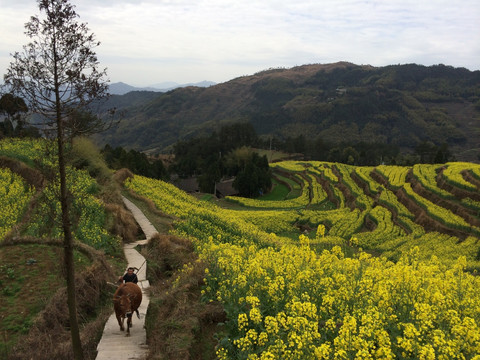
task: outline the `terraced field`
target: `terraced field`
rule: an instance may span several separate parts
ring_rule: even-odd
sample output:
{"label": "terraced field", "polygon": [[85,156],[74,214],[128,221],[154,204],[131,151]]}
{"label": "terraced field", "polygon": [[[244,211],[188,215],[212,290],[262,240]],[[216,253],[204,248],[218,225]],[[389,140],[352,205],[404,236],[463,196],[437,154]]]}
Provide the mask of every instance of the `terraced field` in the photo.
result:
{"label": "terraced field", "polygon": [[[345,240],[356,235],[361,248],[381,253],[385,251],[384,241],[421,247],[431,241],[432,234],[437,234],[439,239],[447,235],[459,244],[465,241],[477,243],[480,238],[480,189],[477,177],[480,170],[480,165],[468,163],[451,163],[434,165],[426,164],[409,167],[392,166],[360,167],[322,162],[280,162],[272,165],[274,173],[278,172],[302,184],[302,210],[295,209],[299,215],[296,223],[291,224],[304,229],[315,229],[320,225],[326,225],[326,235],[338,236]],[[480,265],[480,242],[476,248],[461,253],[466,256],[469,267],[478,269]],[[248,200],[248,207],[259,209],[265,204],[260,200]],[[315,210],[316,205],[329,202],[333,210],[323,211]],[[441,253],[441,239],[438,251],[429,252],[426,256],[436,255],[440,258],[452,258]],[[286,201],[277,201],[277,207],[285,211],[291,208]],[[391,258],[398,258],[401,254],[389,249],[388,253]],[[321,194],[309,197],[306,204],[307,194]],[[402,251],[409,247],[404,245]]]}
{"label": "terraced field", "polygon": [[[59,184],[55,175],[55,143],[40,139],[16,139],[5,138],[0,141],[0,268],[4,276],[0,281],[0,308],[9,310],[1,316],[0,329],[2,336],[0,343],[0,359],[39,358],[69,358],[70,332],[67,328],[68,318],[63,261],[63,249],[60,206],[58,199]],[[96,332],[97,328],[102,327],[100,310],[105,300],[111,298],[110,290],[106,286],[106,279],[114,279],[113,269],[118,258],[123,261],[120,237],[107,230],[108,222],[113,223],[112,212],[108,213],[106,203],[100,199],[100,184],[86,171],[69,166],[67,170],[67,183],[70,197],[72,230],[75,240],[74,260],[77,274],[77,299],[79,317],[83,328],[82,335],[84,346],[95,350],[97,338],[84,336]],[[99,316],[100,322],[95,326],[95,316]],[[107,257],[114,265],[107,263]]]}
{"label": "terraced field", "polygon": [[480,357],[480,277],[470,274],[480,269],[479,189],[477,179],[479,164],[417,165],[413,167],[383,166],[362,168],[327,162],[292,162],[271,164],[274,177],[289,189],[280,200],[226,198],[237,204],[235,210],[191,198],[163,182],[135,176],[125,184],[128,188],[151,199],[160,210],[176,217],[175,233],[192,239],[200,258],[206,265],[204,299],[222,303],[227,317],[218,334],[217,359],[474,359]]}
{"label": "terraced field", "polygon": [[[289,161],[271,164],[278,191],[259,199],[227,198],[230,206],[221,207],[216,200],[198,200],[168,183],[139,176],[128,179],[124,184],[127,189],[151,200],[160,211],[175,219],[173,233],[192,240],[198,259],[206,268],[203,280],[202,302],[222,304],[226,319],[218,329],[217,359],[473,359],[480,357],[480,278],[476,274],[480,268],[480,164],[452,163],[434,165],[358,167],[338,163]],[[77,224],[75,235],[79,240],[108,254],[117,247],[116,239],[105,232],[105,209],[95,196],[98,185],[83,171],[70,168],[69,179]],[[23,197],[24,203],[15,208],[7,205],[0,222],[3,237],[15,227],[38,185],[29,187],[11,172],[2,170],[0,176],[5,189],[1,196],[5,205]],[[59,233],[55,226],[48,226],[46,214],[57,207],[53,194],[57,191],[53,182],[42,188],[38,204],[20,228],[25,234],[39,238],[57,237]],[[32,144],[3,142],[0,153],[33,164],[49,165],[49,159],[35,157]],[[186,278],[195,267],[186,263],[181,272]]]}

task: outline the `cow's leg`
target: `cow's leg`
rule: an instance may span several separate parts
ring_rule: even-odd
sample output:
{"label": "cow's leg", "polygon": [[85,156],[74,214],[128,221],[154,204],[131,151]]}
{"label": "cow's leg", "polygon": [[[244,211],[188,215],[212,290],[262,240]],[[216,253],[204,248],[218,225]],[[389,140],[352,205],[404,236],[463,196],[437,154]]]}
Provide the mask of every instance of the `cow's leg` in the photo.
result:
{"label": "cow's leg", "polygon": [[122,316],[116,315],[118,323],[120,327],[120,330],[123,331],[124,331],[124,317]]}
{"label": "cow's leg", "polygon": [[132,325],[132,314],[128,314],[127,317],[127,332],[126,336],[130,336],[130,328]]}

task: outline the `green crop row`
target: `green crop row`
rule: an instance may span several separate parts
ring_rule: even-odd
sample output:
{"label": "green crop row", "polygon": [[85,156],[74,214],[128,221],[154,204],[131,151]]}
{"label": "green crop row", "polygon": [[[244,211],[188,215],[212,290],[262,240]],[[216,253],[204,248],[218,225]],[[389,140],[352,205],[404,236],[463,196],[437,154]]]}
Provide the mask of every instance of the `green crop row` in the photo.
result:
{"label": "green crop row", "polygon": [[447,182],[459,188],[474,192],[478,192],[479,190],[475,185],[465,180],[461,174],[463,170],[468,169],[473,172],[480,171],[480,165],[476,164],[457,162],[453,163],[447,163],[444,171],[443,172],[443,176]]}
{"label": "green crop row", "polygon": [[366,183],[371,194],[376,194],[382,191],[383,187],[371,178],[371,175],[370,175],[375,168],[373,167],[354,167],[353,170],[356,175]]}
{"label": "green crop row", "polygon": [[378,244],[393,238],[402,237],[406,235],[405,231],[400,227],[393,223],[392,214],[389,210],[381,206],[376,206],[368,212],[367,217],[371,219],[376,225],[376,227],[373,231],[357,233],[355,235],[358,240],[358,244],[364,248],[371,249],[375,249]]}
{"label": "green crop row", "polygon": [[362,210],[366,210],[371,208],[373,204],[373,199],[364,193],[364,192],[355,181],[354,182],[350,175],[353,171],[354,167],[349,165],[343,164],[336,164],[335,167],[340,173],[342,177],[344,183],[355,197],[356,202]]}
{"label": "green crop row", "polygon": [[436,179],[437,171],[439,167],[438,165],[422,164],[417,164],[413,166],[412,173],[416,180],[427,190],[443,198],[453,200],[451,199],[455,199],[455,196],[447,191],[438,187]]}
{"label": "green crop row", "polygon": [[389,184],[395,188],[401,188],[406,181],[406,177],[408,172],[411,168],[410,167],[394,166],[380,165],[375,168],[378,172],[386,178]]}
{"label": "green crop row", "polygon": [[448,226],[470,232],[480,235],[480,228],[472,226],[461,217],[455,214],[451,211],[433,203],[427,199],[417,194],[412,188],[410,183],[405,183],[404,187],[406,194],[424,209],[428,214],[442,223]]}

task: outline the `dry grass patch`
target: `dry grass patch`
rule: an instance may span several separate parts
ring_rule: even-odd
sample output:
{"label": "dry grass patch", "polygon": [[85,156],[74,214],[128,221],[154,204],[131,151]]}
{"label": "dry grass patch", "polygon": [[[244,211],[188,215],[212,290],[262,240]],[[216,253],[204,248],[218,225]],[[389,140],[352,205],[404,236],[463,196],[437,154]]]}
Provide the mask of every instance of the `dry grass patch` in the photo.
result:
{"label": "dry grass patch", "polygon": [[128,178],[133,178],[134,174],[128,169],[124,168],[118,170],[114,173],[113,178],[116,182],[122,185]]}
{"label": "dry grass patch", "polygon": [[201,288],[203,284],[205,265],[199,261],[193,250],[193,246],[189,240],[170,235],[157,235],[151,239],[149,244],[143,252],[148,262],[148,276],[152,282],[150,303],[146,320],[147,338],[149,346],[149,359],[214,359],[216,342],[214,335],[218,330],[217,323],[225,321],[225,314],[221,305],[217,303],[204,303],[201,299]]}
{"label": "dry grass patch", "polygon": [[108,230],[113,234],[121,237],[124,242],[133,242],[137,240],[142,233],[141,229],[135,220],[133,216],[130,211],[126,210],[123,205],[110,203],[105,205],[106,211],[110,214],[110,218],[107,225]]}
{"label": "dry grass patch", "polygon": [[[49,267],[42,268],[42,272],[36,275],[36,284],[30,283],[25,286],[25,293],[21,299],[22,307],[27,301],[27,296],[33,301],[40,300],[42,309],[32,320],[25,335],[19,337],[17,343],[12,347],[5,348],[2,356],[11,360],[22,359],[73,359],[65,282],[62,276],[64,274],[63,261],[62,242],[57,240],[50,240],[31,238],[16,238],[2,243],[0,249],[4,255],[16,249],[21,251],[22,246],[44,246],[57,255],[49,261]],[[115,272],[106,260],[103,254],[84,244],[77,243],[74,248],[81,255],[80,262],[76,275],[76,291],[78,318],[81,325],[81,338],[86,360],[95,359],[96,355],[96,347],[102,333],[104,324],[112,311],[111,298],[111,292],[106,283],[115,278]],[[47,278],[57,282],[42,287],[41,283]],[[21,276],[20,269],[18,275]]]}
{"label": "dry grass patch", "polygon": [[30,167],[24,163],[15,159],[10,158],[2,156],[0,156],[0,167],[9,168],[13,172],[19,175],[30,185],[34,186],[37,190],[43,188],[45,181],[44,177],[41,172],[35,169]]}

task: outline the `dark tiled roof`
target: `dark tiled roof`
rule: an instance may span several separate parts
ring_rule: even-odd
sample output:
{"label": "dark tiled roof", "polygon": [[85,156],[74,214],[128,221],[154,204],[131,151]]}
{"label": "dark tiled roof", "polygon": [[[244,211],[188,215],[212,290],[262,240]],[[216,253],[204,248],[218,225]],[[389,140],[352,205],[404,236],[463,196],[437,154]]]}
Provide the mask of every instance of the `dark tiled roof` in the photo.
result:
{"label": "dark tiled roof", "polygon": [[199,187],[198,182],[196,178],[188,178],[186,179],[178,179],[175,183],[176,186],[180,189],[186,192],[195,192],[199,191]]}
{"label": "dark tiled roof", "polygon": [[220,182],[216,183],[216,190],[217,194],[215,194],[219,197],[231,196],[239,194],[237,190],[233,188],[233,183],[234,179],[229,179],[231,180],[227,180]]}

